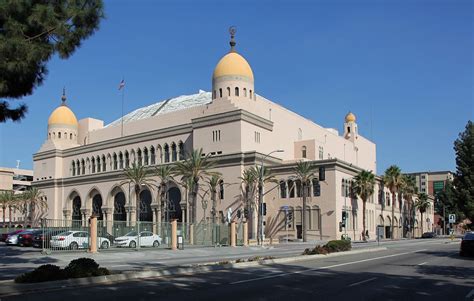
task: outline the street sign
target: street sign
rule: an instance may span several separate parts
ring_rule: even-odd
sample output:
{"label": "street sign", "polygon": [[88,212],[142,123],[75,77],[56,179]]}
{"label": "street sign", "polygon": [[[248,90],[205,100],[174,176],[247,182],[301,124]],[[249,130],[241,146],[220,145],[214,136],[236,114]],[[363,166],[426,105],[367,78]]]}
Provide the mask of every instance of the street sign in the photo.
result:
{"label": "street sign", "polygon": [[456,218],[455,214],[449,214],[449,223],[455,223],[456,219]]}

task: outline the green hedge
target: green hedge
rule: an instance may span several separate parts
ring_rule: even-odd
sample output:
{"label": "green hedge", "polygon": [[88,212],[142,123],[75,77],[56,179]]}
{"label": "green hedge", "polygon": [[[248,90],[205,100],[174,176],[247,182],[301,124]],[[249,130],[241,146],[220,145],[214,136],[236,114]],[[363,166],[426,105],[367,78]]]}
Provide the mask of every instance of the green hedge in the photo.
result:
{"label": "green hedge", "polygon": [[327,244],[322,246],[318,245],[313,249],[308,248],[304,250],[303,255],[327,254],[331,253],[336,252],[348,251],[351,250],[351,242],[348,240],[332,240],[327,243]]}

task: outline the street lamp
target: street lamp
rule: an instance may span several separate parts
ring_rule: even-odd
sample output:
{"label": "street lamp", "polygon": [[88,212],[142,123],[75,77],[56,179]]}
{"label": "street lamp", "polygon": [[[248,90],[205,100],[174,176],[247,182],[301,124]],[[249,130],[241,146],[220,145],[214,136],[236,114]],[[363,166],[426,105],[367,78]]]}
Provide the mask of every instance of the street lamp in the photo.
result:
{"label": "street lamp", "polygon": [[263,178],[264,174],[263,176],[264,159],[274,153],[278,152],[280,153],[285,151],[281,149],[277,149],[277,150],[272,151],[261,158],[261,162],[259,176],[259,182],[258,186],[259,190],[259,202],[258,211],[259,209],[258,215],[260,220],[259,222],[260,226],[260,230],[258,234],[258,237],[261,245],[263,246],[264,229],[263,228]]}

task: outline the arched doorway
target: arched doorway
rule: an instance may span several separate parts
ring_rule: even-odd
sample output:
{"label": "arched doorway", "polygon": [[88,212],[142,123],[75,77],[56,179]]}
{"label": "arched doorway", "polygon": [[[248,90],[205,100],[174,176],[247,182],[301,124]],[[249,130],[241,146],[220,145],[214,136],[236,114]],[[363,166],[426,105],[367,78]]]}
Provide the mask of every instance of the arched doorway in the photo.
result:
{"label": "arched doorway", "polygon": [[97,216],[97,220],[103,220],[102,205],[102,199],[101,195],[97,193],[97,194],[94,195],[92,199],[92,213],[96,215]]}
{"label": "arched doorway", "polygon": [[392,224],[391,220],[389,216],[387,216],[385,220],[385,238],[390,238],[392,237],[391,232],[391,228]]}
{"label": "arched doorway", "polygon": [[113,217],[114,221],[126,221],[127,217],[125,207],[125,194],[121,191],[120,191],[114,195],[114,210]]}
{"label": "arched doorway", "polygon": [[139,220],[142,221],[152,222],[153,220],[153,215],[151,207],[152,198],[151,194],[149,190],[143,190],[140,194],[140,214],[139,212],[140,217]]}
{"label": "arched doorway", "polygon": [[182,212],[180,204],[181,200],[181,193],[178,187],[171,187],[168,191],[168,197],[169,201],[168,205],[166,209],[165,219],[168,221],[173,219],[177,219],[178,222],[182,222],[183,218],[182,217]]}
{"label": "arched doorway", "polygon": [[72,202],[72,217],[71,215],[72,221],[72,226],[74,227],[81,226],[82,222],[81,205],[81,200],[79,196],[75,196]]}

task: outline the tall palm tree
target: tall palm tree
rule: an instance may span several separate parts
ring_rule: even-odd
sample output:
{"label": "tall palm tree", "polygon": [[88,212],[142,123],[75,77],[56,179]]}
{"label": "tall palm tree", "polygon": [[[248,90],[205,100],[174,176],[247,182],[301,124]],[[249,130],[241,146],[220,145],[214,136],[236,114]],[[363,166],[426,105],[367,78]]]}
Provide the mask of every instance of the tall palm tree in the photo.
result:
{"label": "tall palm tree", "polygon": [[[244,170],[241,177],[239,177],[241,182],[242,196],[244,204],[244,217],[247,222],[253,220],[256,196],[256,192],[258,179],[257,173],[255,167],[251,167]],[[252,232],[251,238],[255,238],[253,236],[253,231],[251,231],[253,227],[249,227],[250,234]]]}
{"label": "tall palm tree", "polygon": [[35,187],[32,187],[28,192],[29,197],[30,201],[30,220],[32,227],[34,227],[38,226],[40,220],[44,217],[47,212],[48,208],[48,204],[45,198],[44,192]]}
{"label": "tall palm tree", "polygon": [[9,224],[11,227],[11,209],[14,205],[15,207],[16,200],[15,196],[13,192],[14,191],[4,191],[0,193],[0,203],[2,208],[3,216],[3,224],[5,224],[6,214],[6,210],[9,209]]}
{"label": "tall palm tree", "polygon": [[426,211],[429,208],[430,204],[428,200],[428,195],[424,193],[420,193],[418,196],[418,199],[415,206],[419,211],[421,215],[421,233],[423,233],[423,223],[424,225],[423,215]]}
{"label": "tall palm tree", "polygon": [[407,203],[408,219],[408,223],[410,230],[410,231],[414,236],[413,213],[413,197],[418,191],[416,184],[416,180],[414,176],[410,175],[404,175],[404,181],[403,179],[404,184],[403,193],[405,199]]}
{"label": "tall palm tree", "polygon": [[136,211],[137,221],[140,221],[140,204],[141,206],[140,198],[140,194],[144,186],[156,187],[155,181],[149,178],[149,176],[144,165],[138,165],[133,163],[131,167],[124,168],[124,172],[126,179],[120,185],[130,184],[133,188],[135,193],[136,201]]}
{"label": "tall palm tree", "polygon": [[362,199],[363,205],[362,214],[363,212],[363,229],[362,236],[364,241],[367,241],[366,234],[366,204],[369,197],[373,195],[374,191],[375,181],[375,175],[371,171],[361,170],[354,178],[354,184],[353,188],[355,193]]}
{"label": "tall palm tree", "polygon": [[219,183],[221,179],[219,175],[213,175],[208,179],[208,183],[212,205],[211,211],[212,221],[213,224],[216,224],[217,220],[217,213],[216,209],[217,205],[217,189],[219,185]]}
{"label": "tall palm tree", "polygon": [[[266,183],[277,183],[277,181],[271,173],[269,168],[263,166],[255,166],[255,174],[257,175],[258,183],[258,191],[259,195],[258,200],[258,206],[259,210],[263,210],[263,188]],[[257,228],[257,234],[258,232],[257,238],[259,244],[262,244],[263,240],[263,231],[262,227],[263,217],[263,213],[259,213],[257,223],[258,223]]]}
{"label": "tall palm tree", "polygon": [[385,184],[385,185],[390,191],[392,195],[392,201],[391,206],[392,206],[391,229],[391,239],[394,239],[394,228],[393,226],[395,205],[396,199],[397,201],[396,195],[402,185],[403,181],[401,170],[398,166],[394,165],[393,165],[386,169],[383,179]]}
{"label": "tall palm tree", "polygon": [[169,182],[173,180],[174,167],[170,165],[161,165],[155,169],[155,174],[159,180],[158,190],[159,200],[159,205],[158,209],[159,211],[157,224],[161,224],[162,220],[166,220],[167,213],[164,209],[168,208],[168,188]]}
{"label": "tall palm tree", "polygon": [[190,184],[192,184],[192,189],[189,190],[189,199],[192,205],[192,217],[191,222],[196,222],[197,218],[197,198],[199,190],[199,182],[213,175],[220,174],[217,172],[213,172],[210,170],[216,166],[217,162],[209,160],[209,155],[204,156],[201,149],[197,150],[193,150],[187,157],[184,161],[176,162],[175,175],[180,175],[183,181],[191,180]]}
{"label": "tall palm tree", "polygon": [[303,242],[307,242],[307,237],[306,216],[306,206],[307,198],[309,195],[309,190],[311,186],[311,182],[315,176],[314,172],[316,167],[308,161],[299,161],[294,169],[294,173],[296,174],[296,178],[301,182],[302,188],[302,234]]}

